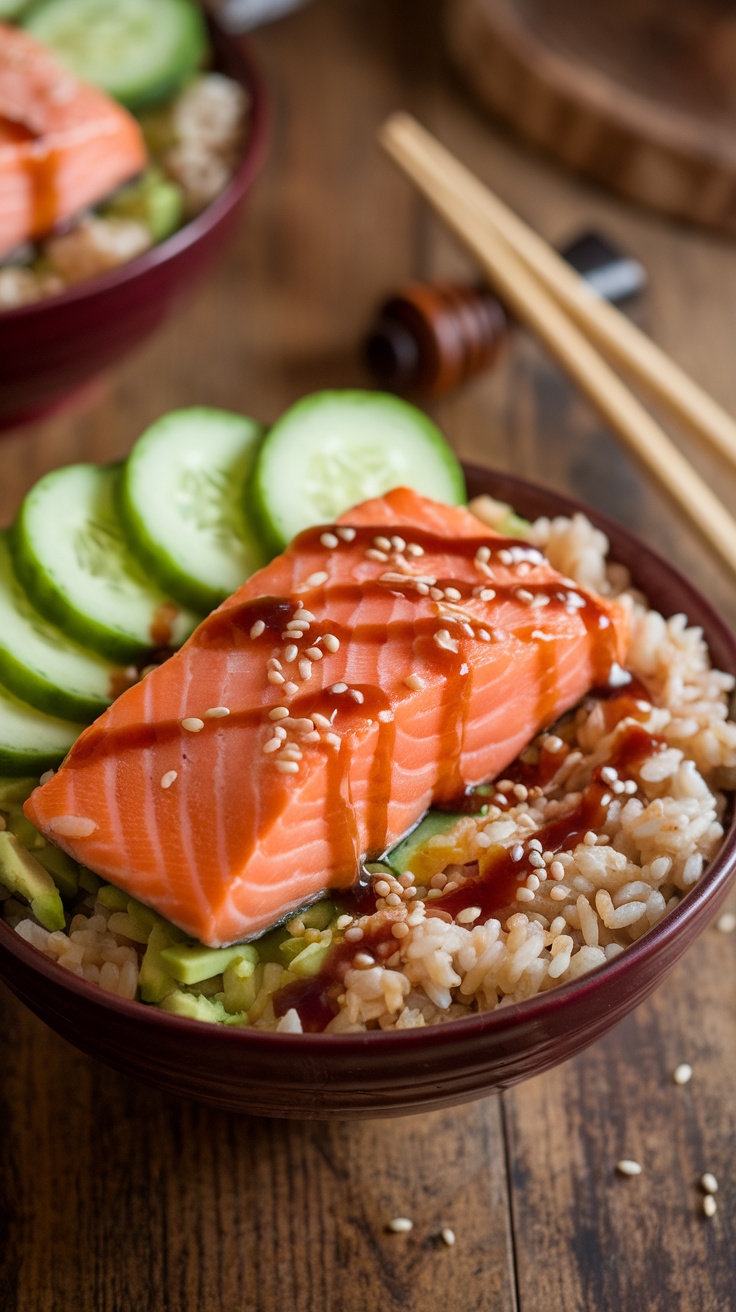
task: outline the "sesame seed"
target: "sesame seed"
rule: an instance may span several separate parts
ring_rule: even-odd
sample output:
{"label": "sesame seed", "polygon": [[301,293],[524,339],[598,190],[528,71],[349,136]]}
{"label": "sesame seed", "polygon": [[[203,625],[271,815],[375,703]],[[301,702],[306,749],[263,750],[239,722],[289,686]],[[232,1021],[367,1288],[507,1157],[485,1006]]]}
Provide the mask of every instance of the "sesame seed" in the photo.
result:
{"label": "sesame seed", "polygon": [[310,678],[312,671],[312,665],[311,661],[303,657],[299,662],[298,667],[300,676],[303,680],[307,680]]}
{"label": "sesame seed", "polygon": [[289,717],[289,712],[287,708],[282,706],[277,706],[268,713],[271,720],[277,721]]}
{"label": "sesame seed", "polygon": [[294,681],[290,681],[286,683],[285,682],[283,690],[285,695],[290,696],[295,695],[298,691],[298,685],[293,682]]}
{"label": "sesame seed", "polygon": [[394,938],[399,939],[405,938],[410,932],[409,926],[404,921],[393,924],[391,932]]}
{"label": "sesame seed", "polygon": [[544,746],[547,751],[553,754],[557,753],[564,747],[564,741],[556,735],[546,735],[544,742]]}
{"label": "sesame seed", "polygon": [[389,883],[384,879],[379,879],[374,885],[374,893],[380,898],[384,898],[388,896],[391,890]]}
{"label": "sesame seed", "polygon": [[299,650],[295,644],[291,643],[285,648],[284,655],[284,659],[287,664],[291,664],[296,658]]}
{"label": "sesame seed", "polygon": [[482,848],[489,848],[492,844],[492,840],[487,834],[482,831],[479,831],[476,836],[477,845]]}
{"label": "sesame seed", "polygon": [[339,916],[336,922],[336,927],[338,931],[342,931],[348,927],[352,922],[352,917],[348,914],[344,914]]}
{"label": "sesame seed", "polygon": [[446,650],[456,653],[458,652],[458,645],[455,639],[453,639],[447,629],[440,629],[434,635],[434,642],[440,647]]}
{"label": "sesame seed", "polygon": [[270,684],[283,685],[286,681],[282,673],[277,670],[269,670],[267,677]]}
{"label": "sesame seed", "polygon": [[317,587],[327,582],[329,576],[326,571],[317,571],[308,577],[305,582],[307,587]]}
{"label": "sesame seed", "polygon": [[282,759],[301,760],[303,755],[298,745],[294,743],[290,743],[283,746]]}
{"label": "sesame seed", "polygon": [[339,682],[332,685],[329,691],[336,694],[342,694],[348,690],[348,685],[343,682]]}
{"label": "sesame seed", "polygon": [[55,773],[54,769],[49,769],[42,774],[39,781],[41,785],[48,783]]}
{"label": "sesame seed", "polygon": [[459,911],[456,917],[456,921],[461,924],[468,924],[472,923],[479,918],[482,913],[482,909],[476,906],[472,906]]}
{"label": "sesame seed", "polygon": [[301,741],[305,743],[315,743],[320,741],[320,735],[318,731],[314,730],[306,734],[302,737]]}
{"label": "sesame seed", "polygon": [[530,852],[542,853],[542,849],[543,850],[541,841],[536,837],[529,840],[528,844],[528,848]]}
{"label": "sesame seed", "polygon": [[597,840],[597,836],[594,831],[590,830],[585,833],[583,839],[583,843],[587,846],[592,846],[596,845]]}
{"label": "sesame seed", "polygon": [[710,1172],[705,1172],[700,1179],[700,1185],[704,1192],[711,1195],[716,1193],[718,1190],[718,1182],[715,1176]]}
{"label": "sesame seed", "polygon": [[356,532],[355,528],[348,526],[338,527],[336,531],[339,538],[346,542],[352,542],[356,536]]}
{"label": "sesame seed", "polygon": [[294,618],[286,624],[286,630],[289,636],[302,636],[309,629],[309,621]]}
{"label": "sesame seed", "polygon": [[549,895],[550,899],[556,901],[565,901],[570,895],[570,891],[568,887],[562,883],[558,883],[550,890]]}
{"label": "sesame seed", "polygon": [[476,553],[475,560],[486,564],[490,559],[491,553],[489,546],[480,546]]}
{"label": "sesame seed", "polygon": [[255,639],[262,635],[265,630],[265,624],[263,620],[257,620],[252,626],[250,630],[250,638]]}
{"label": "sesame seed", "polygon": [[324,735],[324,742],[333,747],[340,747],[341,743],[338,735],[331,732]]}
{"label": "sesame seed", "polygon": [[716,927],[719,932],[726,934],[732,933],[736,928],[736,915],[731,912],[725,912],[717,918]]}
{"label": "sesame seed", "polygon": [[298,772],[299,768],[298,762],[294,760],[280,759],[274,762],[276,769],[285,774],[289,773],[294,774]]}
{"label": "sesame seed", "polygon": [[413,1223],[409,1218],[403,1217],[395,1217],[387,1224],[387,1229],[394,1233],[409,1233],[413,1228]]}
{"label": "sesame seed", "polygon": [[314,720],[310,717],[305,717],[301,718],[293,719],[292,727],[296,733],[300,734],[300,735],[312,732],[314,729]]}
{"label": "sesame seed", "polygon": [[678,1065],[673,1074],[673,1080],[678,1085],[685,1085],[691,1080],[693,1072],[691,1066],[687,1063],[683,1063]]}
{"label": "sesame seed", "polygon": [[363,692],[354,688],[349,690],[349,695],[355,702],[359,704],[363,704],[365,699]]}
{"label": "sesame seed", "polygon": [[532,851],[529,855],[529,862],[532,867],[537,868],[544,868],[544,861],[542,855],[536,851]]}
{"label": "sesame seed", "polygon": [[346,930],[345,935],[346,942],[358,942],[363,938],[364,932],[360,926],[354,926]]}
{"label": "sesame seed", "polygon": [[368,952],[357,952],[353,958],[353,965],[359,970],[370,970],[371,966],[376,966],[375,958],[371,956]]}
{"label": "sesame seed", "polygon": [[340,646],[340,639],[329,633],[324,636],[322,640],[325,647],[329,652],[333,653],[337,652]]}
{"label": "sesame seed", "polygon": [[406,550],[407,543],[399,534],[391,537],[391,546],[393,547],[394,551],[400,554]]}
{"label": "sesame seed", "polygon": [[334,549],[339,545],[339,541],[335,534],[330,532],[323,532],[320,537],[320,541],[321,545],[330,550]]}
{"label": "sesame seed", "polygon": [[513,564],[513,557],[510,551],[503,549],[498,552],[499,563],[509,566]]}
{"label": "sesame seed", "polygon": [[564,878],[564,866],[557,860],[553,860],[549,867],[549,874],[553,880],[559,881]]}
{"label": "sesame seed", "polygon": [[293,617],[293,621],[305,622],[309,624],[315,621],[315,617],[313,613],[306,609],[300,608],[295,613]]}
{"label": "sesame seed", "polygon": [[518,800],[522,802],[528,800],[528,790],[524,784],[515,784],[513,790],[514,794]]}
{"label": "sesame seed", "polygon": [[517,599],[529,605],[533,604],[534,598],[532,593],[525,589],[518,589],[516,593]]}
{"label": "sesame seed", "polygon": [[383,552],[391,552],[392,548],[392,544],[391,540],[384,536],[378,536],[373,539],[374,547]]}
{"label": "sesame seed", "polygon": [[305,656],[313,661],[322,660],[323,654],[320,648],[314,646],[306,649]]}
{"label": "sesame seed", "polygon": [[168,789],[174,783],[178,776],[177,770],[169,770],[161,777],[160,784],[163,789]]}
{"label": "sesame seed", "polygon": [[535,892],[540,888],[540,878],[535,874],[530,874],[526,880],[526,887],[532,891]]}
{"label": "sesame seed", "polygon": [[364,553],[366,558],[375,561],[382,563],[388,563],[389,557],[387,553],[375,548],[368,548]]}
{"label": "sesame seed", "polygon": [[411,674],[403,680],[405,685],[412,690],[417,691],[424,689],[426,686],[426,682],[422,677],[417,674]]}
{"label": "sesame seed", "polygon": [[485,642],[491,642],[491,636],[489,632],[485,629],[479,629],[477,635],[479,639]]}
{"label": "sesame seed", "polygon": [[412,542],[407,544],[406,550],[406,554],[413,557],[418,558],[424,555],[424,549],[418,544]]}
{"label": "sesame seed", "polygon": [[283,739],[279,736],[272,736],[263,746],[262,750],[264,754],[270,754],[280,749],[282,745]]}
{"label": "sesame seed", "polygon": [[489,602],[495,599],[496,593],[494,589],[490,588],[482,588],[479,594],[481,600],[485,602]]}
{"label": "sesame seed", "polygon": [[267,662],[267,669],[272,670],[270,669],[282,670],[282,664],[280,660],[276,658],[270,658]]}
{"label": "sesame seed", "polygon": [[332,723],[330,719],[318,712],[314,712],[311,718],[312,718],[314,725],[325,731],[330,731]]}
{"label": "sesame seed", "polygon": [[460,591],[453,587],[445,587],[445,596],[448,600],[456,602],[462,600],[462,595]]}
{"label": "sesame seed", "polygon": [[710,1218],[715,1216],[717,1209],[717,1204],[715,1199],[711,1194],[707,1194],[704,1198],[702,1204],[702,1210],[705,1217]]}
{"label": "sesame seed", "polygon": [[455,1245],[456,1239],[455,1233],[450,1227],[444,1227],[441,1232],[441,1237],[446,1246],[451,1247]]}
{"label": "sesame seed", "polygon": [[616,1164],[616,1169],[620,1174],[628,1177],[632,1177],[640,1175],[642,1171],[641,1165],[636,1161],[632,1159],[620,1159]]}
{"label": "sesame seed", "polygon": [[287,732],[282,724],[276,724],[273,729],[273,735],[284,741],[287,737]]}
{"label": "sesame seed", "polygon": [[197,717],[187,717],[181,721],[181,726],[185,731],[193,733],[199,733],[204,727],[204,721]]}
{"label": "sesame seed", "polygon": [[515,862],[521,861],[524,855],[524,850],[521,844],[517,843],[512,847],[510,852],[511,860]]}
{"label": "sesame seed", "polygon": [[[532,890],[526,887],[520,887],[517,891],[516,896],[517,900],[523,901],[525,902],[534,900],[535,894]],[[558,891],[557,889],[553,889],[553,893]]]}

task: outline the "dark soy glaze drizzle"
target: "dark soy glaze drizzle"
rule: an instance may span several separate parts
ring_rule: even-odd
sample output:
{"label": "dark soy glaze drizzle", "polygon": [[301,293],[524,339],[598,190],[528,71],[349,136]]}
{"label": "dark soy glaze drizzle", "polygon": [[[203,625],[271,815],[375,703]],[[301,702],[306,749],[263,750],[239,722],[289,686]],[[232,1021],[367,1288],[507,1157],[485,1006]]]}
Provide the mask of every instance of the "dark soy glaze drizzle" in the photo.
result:
{"label": "dark soy glaze drizzle", "polygon": [[[320,973],[309,980],[297,981],[278,991],[272,999],[276,1016],[282,1016],[292,1007],[298,1011],[305,1032],[321,1032],[339,1010],[338,998],[344,984],[344,978],[358,950],[380,960],[398,948],[389,924],[353,943],[342,942],[330,952]],[[490,855],[483,874],[427,905],[425,913],[454,919],[460,911],[473,905],[481,908],[478,924],[511,908],[519,882],[529,873],[525,861],[513,862],[509,849],[500,848]],[[576,807],[529,835],[540,840],[543,849],[558,853],[575,849],[588,830],[601,827],[607,811],[601,800],[612,791],[598,769]],[[623,687],[600,686],[589,695],[603,706],[608,731],[624,719],[639,721],[647,712],[637,703],[650,703],[650,694],[642,682],[632,675]],[[665,748],[666,742],[634,722],[626,726],[608,763],[625,780],[643,759]],[[520,760],[503,773],[506,778],[541,788],[550,781],[562,761],[561,755],[541,752],[537,763]],[[375,912],[375,898],[368,873],[364,868],[356,886],[335,896],[341,909],[357,918]],[[452,807],[453,811],[461,810],[468,797]]]}

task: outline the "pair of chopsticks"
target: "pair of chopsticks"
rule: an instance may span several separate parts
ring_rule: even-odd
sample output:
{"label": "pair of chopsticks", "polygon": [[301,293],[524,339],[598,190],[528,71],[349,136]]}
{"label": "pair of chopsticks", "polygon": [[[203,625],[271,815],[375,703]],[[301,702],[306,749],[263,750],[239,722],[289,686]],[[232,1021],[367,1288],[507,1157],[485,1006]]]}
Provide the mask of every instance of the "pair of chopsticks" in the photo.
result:
{"label": "pair of chopsticks", "polygon": [[382,145],[477,259],[493,287],[514,315],[536,333],[548,350],[656,478],[730,568],[736,573],[736,520],[604,358],[627,372],[678,420],[707,441],[736,466],[736,422],[646,335],[609,303],[602,300],[560,256],[411,116],[401,113],[390,117],[379,132]]}

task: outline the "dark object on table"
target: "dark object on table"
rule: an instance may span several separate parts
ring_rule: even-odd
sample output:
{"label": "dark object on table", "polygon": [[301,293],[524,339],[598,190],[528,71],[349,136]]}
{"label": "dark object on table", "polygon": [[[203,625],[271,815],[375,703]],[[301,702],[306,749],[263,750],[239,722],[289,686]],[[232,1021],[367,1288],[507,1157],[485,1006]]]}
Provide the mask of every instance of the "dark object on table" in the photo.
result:
{"label": "dark object on table", "polygon": [[[196,1022],[117,997],[57,966],[0,920],[0,979],[41,1018],[72,1043],[115,1068],[166,1091],[244,1114],[305,1118],[389,1116],[468,1101],[538,1074],[580,1051],[610,1029],[659,985],[720,907],[736,872],[736,820],[732,819],[719,852],[701,879],[655,927],[601,969],[517,1004],[427,1028],[337,1034],[288,1034]],[[736,675],[736,641],[702,594],[641,541],[602,515],[586,511],[609,538],[613,558],[630,568],[635,583],[665,617],[684,610],[691,624],[701,626],[715,667]],[[576,502],[511,476],[470,466],[466,471],[470,496],[489,493],[527,516],[570,514],[585,508]]]}
{"label": "dark object on table", "polygon": [[251,102],[248,137],[236,172],[221,194],[204,211],[162,243],[118,268],[79,284],[58,295],[13,309],[0,311],[0,430],[46,415],[132,349],[169,317],[207,268],[233,230],[241,206],[261,166],[266,148],[267,99],[265,89],[243,45],[211,28],[215,68],[233,78],[247,89]]}
{"label": "dark object on table", "polygon": [[[459,284],[439,282],[431,284],[409,283],[383,304],[365,342],[366,362],[381,386],[400,393],[437,396],[449,393],[464,382],[494,366],[508,329],[508,319],[495,294],[481,284]],[[595,232],[586,232],[565,247],[562,254],[598,294],[617,304],[641,291],[647,279],[643,266]]]}
{"label": "dark object on table", "polygon": [[734,189],[736,182],[736,10],[727,0],[638,0],[635,4],[604,0],[589,5],[580,0],[449,0],[445,10],[448,42],[457,66],[482,104],[567,166],[654,210],[736,233]]}

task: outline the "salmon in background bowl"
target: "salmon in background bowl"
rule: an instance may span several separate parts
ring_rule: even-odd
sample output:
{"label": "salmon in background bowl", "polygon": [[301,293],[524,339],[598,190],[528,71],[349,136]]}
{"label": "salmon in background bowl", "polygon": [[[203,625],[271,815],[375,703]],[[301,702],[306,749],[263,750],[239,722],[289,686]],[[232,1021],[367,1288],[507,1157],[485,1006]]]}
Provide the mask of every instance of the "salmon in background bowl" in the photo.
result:
{"label": "salmon in background bowl", "polygon": [[[728,811],[721,816],[724,834],[706,871],[649,931],[599,968],[536,995],[445,1023],[397,1029],[336,1033],[293,1033],[206,1024],[112,995],[59,967],[0,921],[0,978],[39,1016],[78,1047],[118,1069],[170,1092],[243,1113],[301,1117],[393,1115],[449,1105],[503,1088],[568,1058],[604,1033],[658,986],[721,905],[736,870],[736,828]],[[736,642],[704,597],[668,564],[636,538],[599,515],[585,511],[610,539],[612,559],[627,567],[652,606],[666,616],[685,612],[691,625],[701,625],[714,667],[736,676]],[[466,471],[470,497],[488,494],[528,517],[571,515],[583,508],[570,500],[510,476],[470,467]]]}
{"label": "salmon in background bowl", "polygon": [[210,24],[209,32],[213,69],[242,86],[249,106],[244,142],[232,175],[222,191],[203,210],[149,250],[108,271],[76,283],[57,294],[0,311],[0,429],[7,429],[49,413],[122,357],[167,320],[203,276],[236,227],[239,213],[262,165],[267,147],[268,98],[264,84],[244,44]]}

